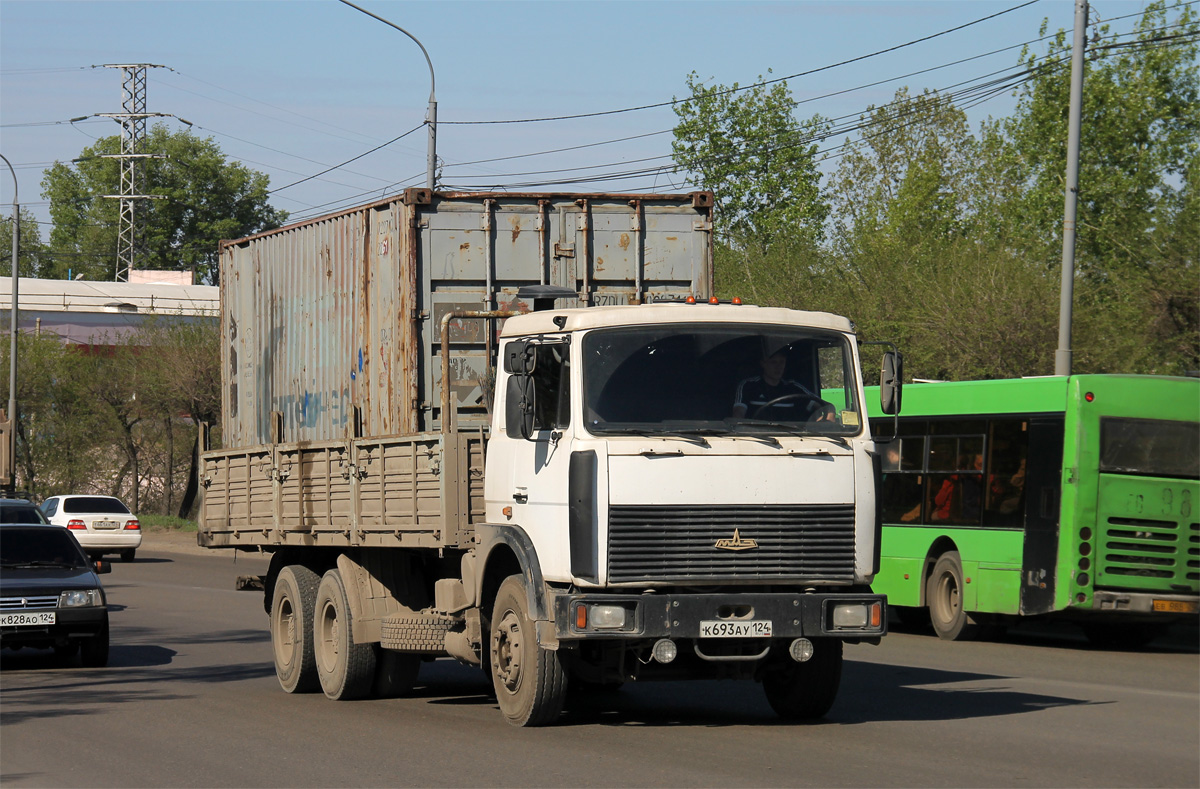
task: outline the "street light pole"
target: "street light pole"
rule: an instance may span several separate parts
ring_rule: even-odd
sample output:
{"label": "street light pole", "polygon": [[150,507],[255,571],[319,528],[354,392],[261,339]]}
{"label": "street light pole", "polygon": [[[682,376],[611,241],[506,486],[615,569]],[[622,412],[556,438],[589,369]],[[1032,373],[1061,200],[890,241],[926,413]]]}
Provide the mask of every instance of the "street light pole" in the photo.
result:
{"label": "street light pole", "polygon": [[1088,0],[1076,0],[1071,75],[1067,151],[1066,184],[1064,211],[1060,307],[1059,343],[1056,351],[1054,375],[1069,376],[1072,370],[1072,314],[1077,208],[1079,181],[1079,165],[1083,83],[1084,79],[1084,54],[1088,13]]}
{"label": "street light pole", "polygon": [[18,328],[17,311],[18,303],[19,217],[18,184],[14,169],[6,157],[0,155],[12,174],[14,189],[12,215],[11,298],[10,319],[10,362],[8,416],[10,427],[8,437],[9,479],[2,481],[15,494],[16,488],[16,470],[17,466],[16,443],[17,408],[16,392],[17,378],[17,332]]}
{"label": "street light pole", "polygon": [[436,141],[437,107],[435,92],[435,82],[434,71],[431,60],[426,49],[417,38],[403,28],[347,0],[339,0],[344,4],[353,8],[403,33],[419,46],[425,57],[429,68],[431,80],[431,88],[427,113],[428,133],[427,174],[427,187],[432,191],[435,187],[436,165]]}

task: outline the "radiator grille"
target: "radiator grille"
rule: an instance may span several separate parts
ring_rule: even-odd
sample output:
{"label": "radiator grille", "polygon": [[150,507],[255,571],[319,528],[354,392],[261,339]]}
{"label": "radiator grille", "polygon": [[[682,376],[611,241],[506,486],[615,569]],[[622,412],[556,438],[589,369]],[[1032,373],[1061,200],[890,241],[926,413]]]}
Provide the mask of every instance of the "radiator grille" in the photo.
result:
{"label": "radiator grille", "polygon": [[[608,571],[609,582],[662,581],[700,582],[713,581],[788,580],[853,581],[855,564],[854,505],[773,505],[695,506],[631,505],[610,507]],[[752,540],[755,546],[733,551],[715,547],[719,540],[733,543],[735,528],[742,547]]]}
{"label": "radiator grille", "polygon": [[0,611],[13,611],[37,609],[52,609],[57,607],[59,595],[32,595],[24,597],[10,597],[0,598]]}
{"label": "radiator grille", "polygon": [[1110,517],[1104,526],[1098,543],[1099,559],[1097,586],[1153,590],[1195,591],[1200,580],[1200,549],[1200,527],[1194,523],[1188,524],[1171,521]]}

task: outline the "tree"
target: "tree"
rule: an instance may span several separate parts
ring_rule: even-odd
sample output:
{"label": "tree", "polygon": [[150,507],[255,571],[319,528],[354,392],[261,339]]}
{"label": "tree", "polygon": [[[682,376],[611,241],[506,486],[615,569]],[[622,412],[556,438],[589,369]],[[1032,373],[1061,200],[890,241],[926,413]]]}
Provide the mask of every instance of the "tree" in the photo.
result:
{"label": "tree", "polygon": [[[44,250],[37,221],[33,214],[21,207],[19,214],[19,260],[18,275],[25,277],[37,277],[45,266],[44,259]],[[0,277],[11,277],[12,237],[12,218],[11,209],[0,220]]]}
{"label": "tree", "polygon": [[[979,147],[967,128],[966,115],[949,100],[929,91],[913,97],[902,87],[890,104],[868,108],[862,119],[864,132],[859,140],[848,143],[833,180],[836,239],[852,270],[860,256],[896,255],[911,264],[934,257],[942,246],[965,234],[969,212],[970,182]],[[891,248],[886,253],[879,245]]]}
{"label": "tree", "polygon": [[188,518],[198,494],[198,471],[199,427],[201,423],[214,424],[220,417],[221,395],[219,327],[215,322],[199,321],[159,320],[144,326],[140,339],[150,350],[142,357],[153,370],[148,378],[156,382],[152,394],[168,440],[165,455],[168,463],[164,473],[166,481],[166,514],[172,514],[174,483],[175,434],[181,433],[186,437],[179,446],[190,445],[191,450],[187,458],[188,470],[178,509],[178,517]]}
{"label": "tree", "polygon": [[[217,283],[218,241],[243,236],[280,226],[288,215],[268,205],[268,177],[227,159],[211,138],[198,138],[187,131],[171,132],[164,124],[156,124],[142,142],[142,151],[166,157],[138,160],[144,192],[168,198],[140,201],[137,208],[139,242],[146,268],[195,271],[201,281]],[[65,278],[69,258],[75,270],[93,279],[108,279],[115,276],[119,201],[103,197],[120,193],[120,163],[116,158],[104,158],[120,152],[121,138],[113,136],[100,139],[82,151],[75,168],[59,162],[46,170],[42,183],[54,224],[49,243],[54,277]]]}
{"label": "tree", "polygon": [[[1081,371],[1173,372],[1194,369],[1200,361],[1195,352],[1198,343],[1195,229],[1185,221],[1194,216],[1195,164],[1200,148],[1200,20],[1191,4],[1156,2],[1148,4],[1131,37],[1116,36],[1104,25],[1089,48],[1083,100],[1076,253],[1076,370]],[[1059,258],[1066,149],[1070,46],[1065,31],[1058,31],[1043,57],[1027,51],[1023,58],[1032,78],[1021,89],[1016,113],[1002,124],[1013,158],[1028,177],[1024,194],[1006,206],[1006,221],[1013,226],[1031,228],[1028,254],[1056,267]]]}
{"label": "tree", "polygon": [[817,115],[803,122],[796,118],[796,103],[784,80],[769,86],[758,84],[747,88],[704,85],[694,71],[686,79],[691,96],[674,106],[679,121],[675,128],[672,149],[678,171],[687,171],[701,188],[714,191],[723,237],[735,247],[765,250],[777,237],[799,235],[815,242],[822,238],[829,207],[821,193],[817,162],[818,142],[829,131],[829,122]]}
{"label": "tree", "polygon": [[[86,391],[85,358],[75,346],[64,345],[56,336],[23,332],[18,334],[17,449],[18,487],[37,497],[52,495],[52,491],[77,492],[86,488],[101,465],[97,464],[96,447],[107,440],[107,434],[98,428],[99,416],[95,403]],[[0,351],[3,369],[8,370],[9,342],[3,342]],[[8,377],[4,376],[0,388],[0,400],[8,403]]]}

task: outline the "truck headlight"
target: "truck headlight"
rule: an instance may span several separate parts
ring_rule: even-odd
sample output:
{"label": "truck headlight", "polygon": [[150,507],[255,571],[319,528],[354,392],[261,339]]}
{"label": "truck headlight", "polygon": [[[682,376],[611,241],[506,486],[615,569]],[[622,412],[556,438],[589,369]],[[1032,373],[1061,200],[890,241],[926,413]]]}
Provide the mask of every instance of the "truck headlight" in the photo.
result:
{"label": "truck headlight", "polygon": [[881,605],[877,602],[862,602],[858,603],[840,603],[833,606],[831,620],[833,629],[851,629],[858,630],[879,628],[882,620],[882,612]]}
{"label": "truck headlight", "polygon": [[586,612],[580,611],[577,616],[589,629],[619,629],[625,627],[627,614],[624,606],[605,604],[592,604],[585,606],[580,606],[581,609],[586,608]]}
{"label": "truck headlight", "polygon": [[60,608],[71,607],[76,607],[97,606],[101,605],[101,595],[99,589],[85,589],[81,590],[71,590],[65,591],[60,594],[58,605]]}

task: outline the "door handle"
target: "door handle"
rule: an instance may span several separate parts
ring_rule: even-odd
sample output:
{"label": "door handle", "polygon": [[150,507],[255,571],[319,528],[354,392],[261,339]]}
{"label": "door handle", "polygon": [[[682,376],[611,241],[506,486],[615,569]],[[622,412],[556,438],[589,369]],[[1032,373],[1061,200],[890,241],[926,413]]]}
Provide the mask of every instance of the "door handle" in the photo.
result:
{"label": "door handle", "polygon": [[512,497],[515,502],[522,504],[527,503],[528,499],[528,494],[519,492],[518,493],[514,493]]}

